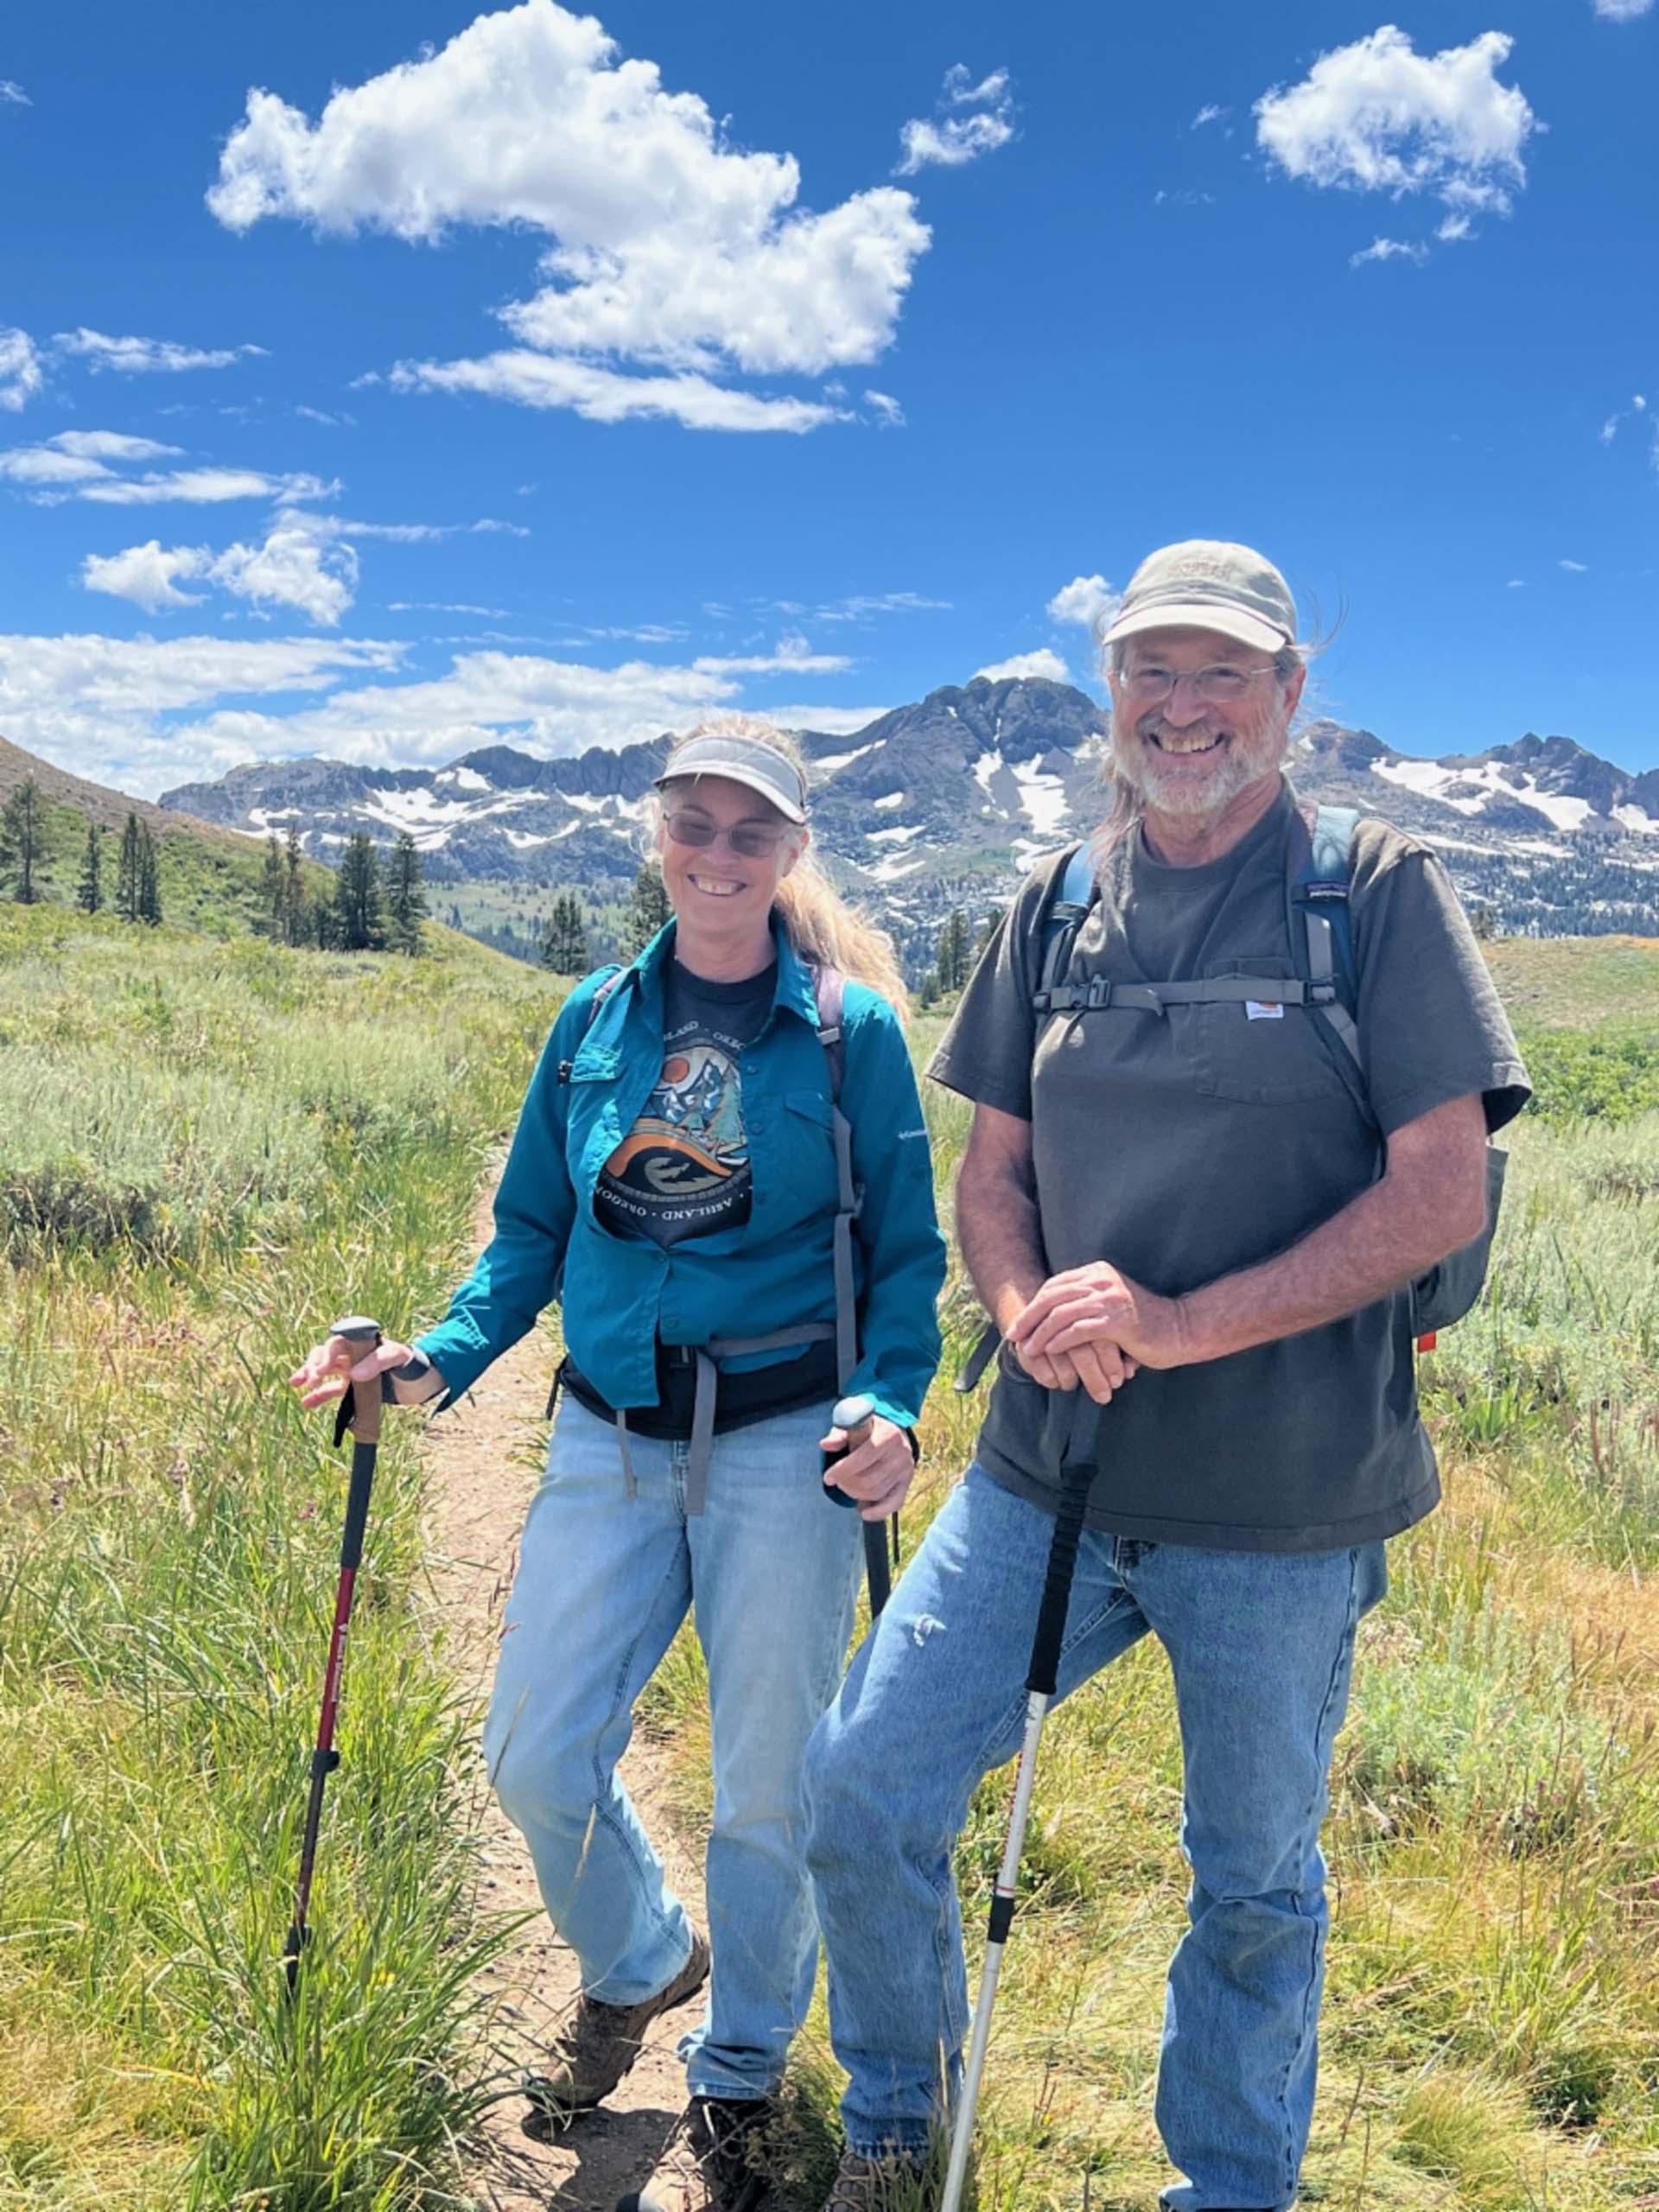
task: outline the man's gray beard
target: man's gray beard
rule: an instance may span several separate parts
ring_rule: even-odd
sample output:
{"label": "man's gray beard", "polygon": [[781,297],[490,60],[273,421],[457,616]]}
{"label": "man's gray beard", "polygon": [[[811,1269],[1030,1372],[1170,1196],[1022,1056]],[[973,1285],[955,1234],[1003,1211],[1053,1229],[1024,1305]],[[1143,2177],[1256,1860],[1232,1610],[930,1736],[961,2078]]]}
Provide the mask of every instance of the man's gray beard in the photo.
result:
{"label": "man's gray beard", "polygon": [[1287,746],[1287,728],[1280,733],[1279,751],[1273,760],[1254,759],[1233,737],[1225,749],[1219,773],[1203,785],[1172,771],[1166,780],[1175,788],[1166,791],[1162,787],[1166,779],[1156,754],[1138,735],[1132,742],[1135,748],[1126,759],[1114,741],[1109,759],[1117,784],[1132,792],[1140,811],[1150,807],[1164,814],[1203,819],[1219,817],[1240,793],[1283,762]]}

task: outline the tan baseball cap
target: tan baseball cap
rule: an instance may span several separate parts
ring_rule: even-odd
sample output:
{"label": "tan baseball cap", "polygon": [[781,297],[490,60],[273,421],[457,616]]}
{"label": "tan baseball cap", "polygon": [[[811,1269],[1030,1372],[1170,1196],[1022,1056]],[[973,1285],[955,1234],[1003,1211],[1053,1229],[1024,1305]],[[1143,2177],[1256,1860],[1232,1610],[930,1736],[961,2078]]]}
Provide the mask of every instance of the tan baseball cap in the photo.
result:
{"label": "tan baseball cap", "polygon": [[1216,632],[1266,652],[1275,653],[1294,642],[1298,621],[1294,598],[1283,575],[1265,556],[1248,546],[1223,541],[1188,540],[1159,549],[1143,561],[1130,581],[1103,641],[1107,645],[1155,628],[1192,627]]}

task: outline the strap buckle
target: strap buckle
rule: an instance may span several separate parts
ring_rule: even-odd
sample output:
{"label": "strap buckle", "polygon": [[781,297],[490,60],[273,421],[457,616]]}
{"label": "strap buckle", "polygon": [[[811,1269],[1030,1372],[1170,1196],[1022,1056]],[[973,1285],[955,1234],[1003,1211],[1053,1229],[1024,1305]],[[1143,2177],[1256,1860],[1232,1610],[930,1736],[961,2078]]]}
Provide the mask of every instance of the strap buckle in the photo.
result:
{"label": "strap buckle", "polygon": [[1082,1001],[1087,1010],[1100,1010],[1108,1008],[1111,1006],[1113,988],[1111,981],[1103,976],[1096,976],[1090,979]]}

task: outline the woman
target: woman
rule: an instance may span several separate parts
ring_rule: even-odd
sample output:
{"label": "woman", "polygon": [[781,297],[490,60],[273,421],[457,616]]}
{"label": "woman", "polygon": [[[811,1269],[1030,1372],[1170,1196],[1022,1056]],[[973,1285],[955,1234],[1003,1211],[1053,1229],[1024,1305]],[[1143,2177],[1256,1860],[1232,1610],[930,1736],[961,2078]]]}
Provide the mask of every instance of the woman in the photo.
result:
{"label": "woman", "polygon": [[[438,1327],[355,1365],[341,1338],[316,1349],[294,1378],[309,1406],[380,1373],[398,1402],[459,1395],[560,1296],[569,1354],[545,1474],[526,1523],[484,1745],[495,1789],[529,1843],[548,1912],[582,1962],[582,1993],[534,2096],[556,2123],[596,2105],[627,2073],[649,2023],[709,1983],[705,2017],[682,2041],[690,2100],[652,2179],[620,2212],[747,2212],[765,2187],[753,2156],[812,1987],[817,1942],[803,1859],[800,1763],[806,1738],[833,1692],[851,1627],[864,1522],[897,1511],[914,1467],[910,1438],[939,1352],[934,1307],[944,1270],[923,1117],[899,1021],[905,995],[887,939],[853,916],[807,855],[805,772],[791,744],[766,724],[723,715],[677,746],[660,779],[652,836],[674,918],[630,966],[592,975],[571,991],[534,1074],[495,1203],[495,1236]],[[690,1609],[709,1665],[715,1808],[707,1862],[708,1942],[691,1926],[616,1774],[635,1702]],[[858,1353],[850,1379],[837,1361],[836,1108],[851,1125]],[[836,1512],[823,1494],[821,1452],[846,1441],[827,1420],[840,1381],[874,1402],[872,1434],[835,1468],[859,1512]]]}

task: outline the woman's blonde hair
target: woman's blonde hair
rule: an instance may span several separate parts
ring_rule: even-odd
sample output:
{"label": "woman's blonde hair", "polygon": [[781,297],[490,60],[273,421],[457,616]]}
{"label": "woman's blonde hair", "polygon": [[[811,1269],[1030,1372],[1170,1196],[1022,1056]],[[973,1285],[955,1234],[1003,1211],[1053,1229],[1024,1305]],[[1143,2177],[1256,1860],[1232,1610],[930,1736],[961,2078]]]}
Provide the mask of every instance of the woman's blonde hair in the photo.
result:
{"label": "woman's blonde hair", "polygon": [[[909,1017],[909,996],[892,938],[844,901],[804,840],[791,869],[780,882],[775,898],[793,950],[810,964],[834,967],[848,978],[865,984],[891,1005],[902,1021]],[[762,719],[734,712],[721,712],[702,720],[683,741],[703,736],[735,736],[769,746],[787,758],[800,774],[804,790],[808,781],[807,762],[794,738]],[[654,792],[645,822],[654,853],[661,823],[661,802]]]}

